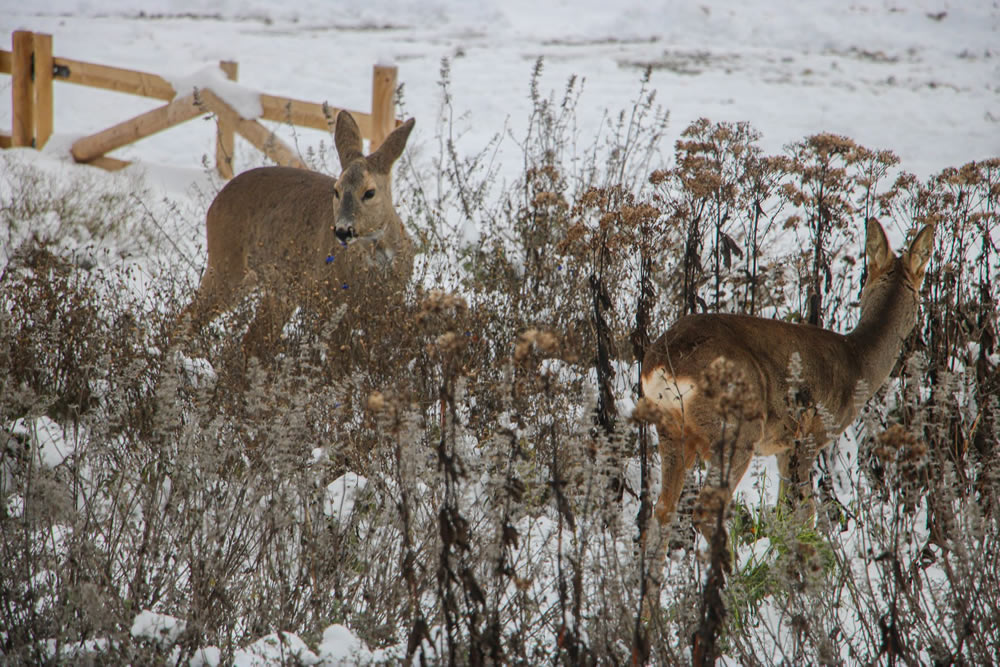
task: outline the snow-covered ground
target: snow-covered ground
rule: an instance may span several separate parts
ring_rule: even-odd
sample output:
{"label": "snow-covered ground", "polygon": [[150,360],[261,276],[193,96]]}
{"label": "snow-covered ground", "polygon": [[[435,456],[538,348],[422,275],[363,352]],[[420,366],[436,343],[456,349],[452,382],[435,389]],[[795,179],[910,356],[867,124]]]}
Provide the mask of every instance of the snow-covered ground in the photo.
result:
{"label": "snow-covered ground", "polygon": [[[522,136],[530,108],[528,81],[536,59],[543,58],[542,92],[561,91],[573,74],[585,80],[577,117],[582,137],[597,130],[605,112],[632,107],[645,65],[653,66],[650,86],[671,116],[671,132],[662,150],[668,160],[673,141],[692,120],[748,121],[761,132],[763,149],[777,153],[788,143],[821,131],[844,134],[870,148],[895,150],[903,168],[924,178],[949,166],[1000,155],[1000,5],[994,0],[702,0],[545,1],[541,0],[426,0],[420,3],[379,0],[351,3],[316,0],[160,0],[0,0],[0,40],[18,28],[53,34],[55,55],[155,73],[178,82],[221,60],[237,60],[241,85],[264,92],[361,110],[370,108],[371,66],[376,63],[398,64],[406,115],[418,119],[407,149],[418,166],[428,167],[436,146],[434,134],[442,105],[441,61],[448,57],[454,108],[460,129],[458,153],[477,153],[499,132]],[[113,153],[137,164],[152,202],[165,196],[197,209],[205,202],[190,195],[190,185],[208,180],[201,159],[213,152],[215,127],[211,122],[193,121]],[[25,157],[59,179],[85,167],[67,167],[71,141],[162,104],[157,101],[58,83],[55,92],[55,134],[39,159]],[[330,626],[319,654],[299,653],[303,662],[347,660],[367,651],[344,627]],[[166,636],[178,629],[175,620],[150,614],[137,617],[133,633],[142,637]],[[0,129],[11,126],[10,77],[0,77]],[[331,140],[326,133],[303,130],[293,138],[301,153]],[[345,507],[358,483],[342,483],[329,500],[330,507]],[[248,150],[237,156],[237,169],[259,164],[262,158]],[[498,158],[517,170],[516,145]],[[278,640],[263,638],[265,648]]]}
{"label": "snow-covered ground", "polygon": [[[507,125],[517,134],[527,121],[529,76],[535,59],[545,57],[543,91],[560,91],[571,74],[586,80],[578,118],[583,134],[597,126],[604,111],[631,107],[644,65],[654,66],[651,84],[660,104],[671,111],[673,139],[691,120],[749,121],[763,133],[763,147],[771,152],[815,132],[840,132],[871,148],[890,148],[900,155],[903,168],[925,177],[943,168],[1000,154],[1000,38],[1000,10],[994,0],[820,0],[775,2],[759,0],[685,2],[678,0],[481,1],[435,0],[420,3],[380,0],[352,3],[305,0],[268,1],[144,0],[1,0],[0,31],[4,38],[17,28],[53,34],[55,55],[151,72],[176,80],[221,60],[237,60],[241,84],[266,92],[362,110],[370,108],[370,74],[373,63],[397,63],[407,112],[419,120],[410,150],[430,145],[441,101],[440,62],[450,58],[455,110],[464,120],[460,149],[472,153]],[[62,83],[56,86],[55,138],[48,152],[64,156],[70,139],[96,131],[161,103]],[[210,123],[191,122],[114,153],[146,164],[196,168],[212,147]],[[300,150],[327,138],[323,133],[304,130],[298,139]],[[0,127],[10,127],[10,95],[0,100]],[[245,154],[244,167],[259,157]]]}

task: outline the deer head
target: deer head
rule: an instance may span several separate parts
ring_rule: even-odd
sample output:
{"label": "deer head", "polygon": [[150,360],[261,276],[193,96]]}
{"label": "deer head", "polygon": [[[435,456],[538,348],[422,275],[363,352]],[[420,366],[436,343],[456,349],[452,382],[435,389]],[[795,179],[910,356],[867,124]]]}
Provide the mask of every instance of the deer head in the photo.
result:
{"label": "deer head", "polygon": [[336,120],[335,141],[343,172],[334,185],[333,195],[336,214],[335,234],[340,243],[371,242],[381,240],[389,228],[388,221],[398,218],[393,205],[391,189],[391,168],[402,152],[415,123],[412,118],[393,131],[376,151],[367,156],[363,156],[361,132],[352,116],[346,112],[341,112]]}
{"label": "deer head", "polygon": [[933,226],[925,226],[899,258],[892,252],[881,224],[873,217],[867,221],[866,247],[867,275],[860,299],[861,310],[858,324],[848,336],[861,350],[866,380],[872,393],[877,390],[891,370],[898,356],[899,346],[915,326],[919,303],[919,290],[933,250]]}

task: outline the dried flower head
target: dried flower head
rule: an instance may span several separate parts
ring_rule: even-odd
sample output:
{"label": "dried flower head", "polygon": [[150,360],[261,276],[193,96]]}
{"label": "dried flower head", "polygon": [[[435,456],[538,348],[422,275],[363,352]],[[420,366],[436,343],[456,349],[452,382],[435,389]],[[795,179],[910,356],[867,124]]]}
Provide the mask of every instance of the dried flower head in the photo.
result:
{"label": "dried flower head", "polygon": [[367,406],[370,411],[376,413],[381,412],[385,407],[386,400],[382,392],[374,391],[368,396]]}
{"label": "dried flower head", "polygon": [[550,331],[531,328],[521,333],[515,346],[514,355],[515,362],[522,363],[533,356],[540,359],[545,358],[551,358],[557,356],[560,349],[560,340],[558,336]]}
{"label": "dried flower head", "polygon": [[435,318],[441,318],[445,317],[456,318],[465,314],[468,309],[467,303],[463,297],[441,290],[430,290],[422,301],[416,317],[417,325],[427,325]]}

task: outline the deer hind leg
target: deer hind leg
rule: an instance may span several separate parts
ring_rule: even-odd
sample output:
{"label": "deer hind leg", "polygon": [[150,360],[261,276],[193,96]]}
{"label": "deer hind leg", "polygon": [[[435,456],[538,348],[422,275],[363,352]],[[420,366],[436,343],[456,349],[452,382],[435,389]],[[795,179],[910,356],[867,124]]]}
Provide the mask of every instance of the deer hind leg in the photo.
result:
{"label": "deer hind leg", "polygon": [[181,310],[176,319],[171,335],[171,342],[179,338],[186,341],[202,329],[205,324],[210,318],[213,311],[220,299],[221,290],[215,269],[210,265],[203,274],[200,284],[190,303]]}
{"label": "deer hind leg", "polygon": [[711,542],[718,529],[725,533],[724,521],[733,493],[743,477],[753,456],[756,438],[753,433],[754,429],[747,424],[738,429],[723,429],[710,447],[708,473],[706,483],[696,499],[693,520],[696,530]]}
{"label": "deer hind leg", "polygon": [[661,492],[655,508],[655,515],[661,531],[665,533],[673,518],[683,487],[686,473],[693,465],[698,455],[704,447],[705,439],[701,429],[690,418],[689,407],[698,395],[694,381],[688,377],[675,377],[665,368],[661,366],[649,369],[642,374],[643,394],[654,409],[661,461]]}
{"label": "deer hind leg", "polygon": [[643,611],[644,617],[650,618],[659,602],[660,582],[668,548],[671,542],[671,528],[688,473],[694,464],[699,454],[698,444],[704,441],[701,431],[690,425],[685,425],[678,413],[668,413],[661,418],[657,426],[658,444],[661,460],[661,485],[660,494],[654,509],[655,521],[651,522],[642,543],[647,555],[647,580],[649,593]]}
{"label": "deer hind leg", "polygon": [[684,485],[687,473],[695,463],[698,455],[698,442],[704,439],[693,427],[682,427],[667,430],[659,439],[659,450],[661,458],[661,492],[654,511],[657,521],[662,528],[667,529],[673,520]]}
{"label": "deer hind leg", "polygon": [[[648,549],[652,548],[653,563],[659,565],[664,561],[670,537],[670,528],[676,513],[677,506],[683,489],[687,471],[692,467],[696,459],[696,452],[692,449],[685,448],[684,440],[677,438],[675,434],[668,431],[659,435],[659,449],[661,460],[661,485],[660,494],[654,509],[655,522],[651,526],[645,541]],[[659,430],[665,430],[660,425]]]}

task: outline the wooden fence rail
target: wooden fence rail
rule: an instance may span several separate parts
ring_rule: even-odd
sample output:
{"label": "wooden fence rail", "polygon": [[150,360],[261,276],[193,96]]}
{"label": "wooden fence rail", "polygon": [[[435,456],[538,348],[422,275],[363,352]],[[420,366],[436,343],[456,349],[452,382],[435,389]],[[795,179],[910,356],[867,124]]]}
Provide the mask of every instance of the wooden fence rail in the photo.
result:
{"label": "wooden fence rail", "polygon": [[[256,119],[243,117],[217,92],[207,88],[194,92],[176,91],[171,83],[158,75],[53,56],[51,35],[16,30],[12,36],[12,51],[0,50],[0,73],[12,75],[12,129],[10,134],[0,133],[0,148],[28,146],[41,149],[53,132],[53,82],[60,81],[163,100],[167,104],[80,139],[73,144],[71,152],[77,162],[92,164],[108,169],[119,169],[129,163],[106,156],[109,152],[189,120],[211,113],[217,117],[216,167],[222,177],[231,178],[235,134],[239,134],[278,164],[304,167],[295,152]],[[394,94],[397,82],[397,68],[376,65],[373,69],[371,113],[351,111],[364,137],[370,140],[373,150],[400,123],[395,117]],[[329,131],[339,109],[328,105],[260,93],[261,119]],[[218,65],[227,79],[237,81],[238,63],[224,60]]]}

